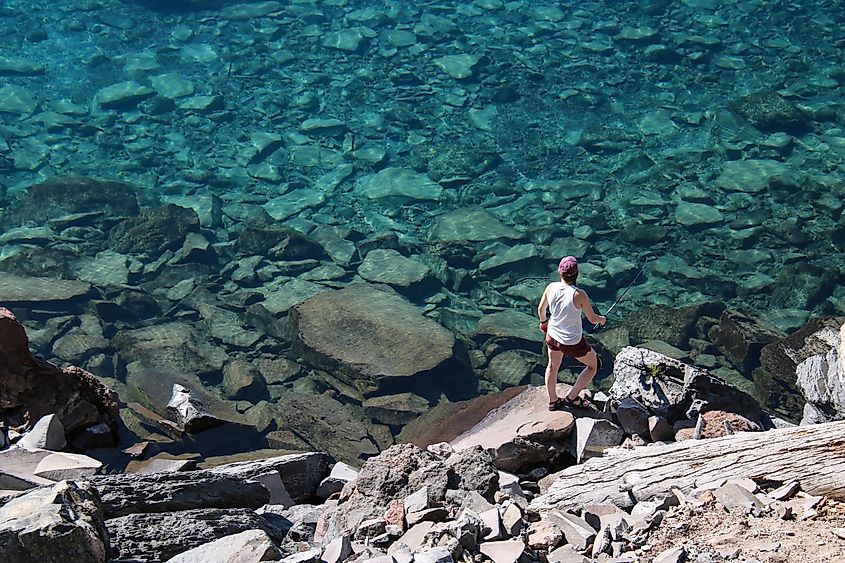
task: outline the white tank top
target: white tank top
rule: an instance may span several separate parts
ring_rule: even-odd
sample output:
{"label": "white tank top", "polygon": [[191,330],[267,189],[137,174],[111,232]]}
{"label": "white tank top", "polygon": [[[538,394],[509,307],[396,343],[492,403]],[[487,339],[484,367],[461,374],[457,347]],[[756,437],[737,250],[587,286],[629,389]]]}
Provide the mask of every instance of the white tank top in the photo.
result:
{"label": "white tank top", "polygon": [[548,297],[550,315],[547,330],[547,334],[562,345],[571,345],[578,344],[582,337],[582,330],[581,311],[574,305],[574,297],[577,287],[560,282],[554,282],[551,288]]}

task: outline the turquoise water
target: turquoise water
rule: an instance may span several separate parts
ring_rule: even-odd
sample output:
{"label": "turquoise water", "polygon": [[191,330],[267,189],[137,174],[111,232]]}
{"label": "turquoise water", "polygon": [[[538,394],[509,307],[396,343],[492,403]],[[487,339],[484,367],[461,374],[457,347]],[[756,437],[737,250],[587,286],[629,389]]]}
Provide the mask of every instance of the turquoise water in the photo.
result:
{"label": "turquoise water", "polygon": [[[131,362],[113,339],[123,332],[174,321],[211,324],[201,335],[230,357],[295,357],[284,330],[275,328],[293,306],[320,291],[363,280],[390,285],[473,347],[477,319],[492,312],[517,311],[532,315],[540,289],[522,278],[547,275],[561,256],[574,253],[582,263],[580,282],[602,311],[614,302],[649,258],[644,274],[616,308],[612,322],[654,303],[674,306],[719,299],[789,332],[813,314],[845,314],[843,210],[845,141],[842,104],[844,27],[838,2],[722,2],[711,0],[635,3],[319,1],[263,2],[11,2],[0,7],[0,204],[4,207],[1,270],[20,275],[92,282],[99,301],[116,302],[132,314],[96,321],[106,307],[76,300],[14,299],[15,310],[37,333],[32,342],[48,359],[85,365],[97,374],[123,382]],[[278,249],[279,234],[248,245],[241,236],[258,219],[308,236],[316,245],[293,252]],[[130,196],[100,186],[64,185],[37,194],[30,186],[65,175],[119,181],[132,185]],[[195,219],[170,214],[132,230],[122,220],[136,215],[133,200],[141,211],[170,203],[195,210]],[[201,361],[208,385],[220,384],[218,363]],[[333,387],[324,383],[290,377],[309,393]],[[87,315],[81,323],[43,325],[64,314]],[[73,329],[89,344],[55,345]],[[258,302],[271,314],[260,323],[247,310]],[[262,397],[274,401],[294,386],[290,382]],[[496,354],[485,349],[481,365]]]}

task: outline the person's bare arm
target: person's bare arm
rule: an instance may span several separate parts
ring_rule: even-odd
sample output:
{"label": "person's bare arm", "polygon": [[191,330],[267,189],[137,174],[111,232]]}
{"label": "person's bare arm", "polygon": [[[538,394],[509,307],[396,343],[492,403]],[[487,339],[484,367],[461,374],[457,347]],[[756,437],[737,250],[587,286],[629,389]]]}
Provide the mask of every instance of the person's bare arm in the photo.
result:
{"label": "person's bare arm", "polygon": [[540,320],[542,322],[546,321],[547,319],[546,315],[548,306],[548,294],[551,284],[546,287],[544,291],[538,306],[537,313]]}
{"label": "person's bare arm", "polygon": [[583,290],[579,289],[575,292],[574,301],[577,308],[581,309],[590,323],[602,325],[606,324],[606,317],[595,313],[593,309],[588,295]]}

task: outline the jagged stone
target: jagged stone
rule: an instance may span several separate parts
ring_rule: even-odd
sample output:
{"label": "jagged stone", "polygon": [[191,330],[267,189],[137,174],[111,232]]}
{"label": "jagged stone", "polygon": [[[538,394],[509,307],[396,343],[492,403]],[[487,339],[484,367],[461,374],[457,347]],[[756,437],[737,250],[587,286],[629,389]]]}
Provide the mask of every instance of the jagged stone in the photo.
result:
{"label": "jagged stone", "polygon": [[50,414],[39,419],[32,429],[21,438],[18,443],[19,446],[30,450],[37,449],[56,451],[62,450],[66,445],[65,430],[59,418],[54,414]]}
{"label": "jagged stone", "polygon": [[565,537],[568,544],[580,550],[585,550],[594,540],[597,532],[583,519],[567,512],[557,511],[552,511],[548,515],[549,520],[559,526]]}
{"label": "jagged stone", "polygon": [[257,529],[264,530],[274,541],[281,541],[281,535],[251,509],[198,509],[166,513],[142,514],[131,514],[107,520],[107,525],[116,557],[123,559],[141,558],[166,560],[178,554],[221,538],[241,532]]}
{"label": "jagged stone", "polygon": [[687,553],[686,548],[682,545],[674,547],[665,550],[656,555],[653,560],[653,563],[683,563],[687,558]]}
{"label": "jagged stone", "polygon": [[186,432],[195,433],[224,424],[226,421],[219,418],[206,411],[204,405],[197,399],[193,397],[188,389],[178,384],[174,384],[171,398],[167,405],[167,411],[173,416],[175,420]]}
{"label": "jagged stone", "polygon": [[498,507],[495,507],[479,513],[479,517],[483,523],[485,527],[488,531],[483,538],[485,542],[499,540],[503,538],[504,534],[501,514]]}
{"label": "jagged stone", "polygon": [[734,483],[728,483],[712,491],[717,500],[729,510],[736,508],[759,511],[763,508],[764,504],[757,496],[745,488]]}
{"label": "jagged stone", "polygon": [[414,554],[414,561],[418,563],[453,563],[454,559],[453,558],[452,552],[448,547],[440,546],[423,550]]}
{"label": "jagged stone", "polygon": [[621,428],[608,420],[588,418],[576,418],[576,427],[571,444],[572,452],[578,464],[592,457],[599,456],[607,449],[620,445],[624,439],[625,433]]}
{"label": "jagged stone", "polygon": [[650,416],[648,420],[649,434],[653,442],[670,441],[674,439],[674,431],[672,427],[664,417],[654,416]]}
{"label": "jagged stone", "polygon": [[297,503],[306,502],[315,497],[315,492],[320,483],[329,473],[329,456],[324,453],[316,452],[293,454],[256,460],[230,463],[209,468],[209,472],[221,475],[227,475],[245,479],[250,479],[271,471],[277,471],[280,475],[287,491]]}
{"label": "jagged stone", "polygon": [[[410,495],[424,486],[428,486],[428,498],[431,503],[442,503],[451,498],[447,491],[460,500],[468,491],[476,491],[489,496],[490,501],[497,486],[498,476],[489,458],[479,449],[456,454],[445,462],[411,444],[402,444],[391,447],[365,462],[357,478],[342,491],[336,508],[328,519],[325,538],[332,539],[341,535],[353,533],[363,520],[383,516],[391,501]],[[414,530],[427,523],[423,522],[414,526]]]}
{"label": "jagged stone", "polygon": [[408,548],[412,552],[416,552],[423,544],[425,537],[436,525],[432,522],[422,522],[410,528],[402,537],[401,537],[388,548],[388,554],[393,554],[404,546]]}
{"label": "jagged stone", "polygon": [[18,563],[60,563],[71,561],[101,563],[109,559],[110,545],[96,491],[88,484],[65,481],[54,485],[37,489],[19,496],[0,506],[0,550],[3,560]]}
{"label": "jagged stone", "polygon": [[562,531],[557,524],[548,520],[541,520],[530,524],[527,533],[527,545],[532,549],[550,551],[560,544],[564,539]]}
{"label": "jagged stone", "polygon": [[270,494],[270,498],[267,502],[272,505],[277,505],[289,508],[296,504],[286,489],[278,471],[273,470],[262,474],[257,475],[251,479],[264,486]]}
{"label": "jagged stone", "polygon": [[548,558],[549,563],[591,563],[591,559],[587,558],[577,551],[575,547],[571,545],[564,545],[549,553]]}
{"label": "jagged stone", "polygon": [[424,486],[410,495],[405,496],[404,501],[405,513],[408,514],[425,510],[429,508],[428,487]]}
{"label": "jagged stone", "polygon": [[248,481],[243,478],[216,474],[205,471],[199,472],[161,473],[146,475],[129,475],[125,474],[98,476],[91,480],[101,496],[105,517],[112,518],[138,513],[163,513],[187,510],[213,508],[223,509],[234,508],[258,508],[269,502],[270,495],[267,489],[259,483]]}
{"label": "jagged stone", "polygon": [[29,450],[15,446],[13,446],[0,452],[0,490],[26,490],[39,486],[53,484],[50,480],[35,475],[35,471],[39,463],[53,452],[45,450]]}
{"label": "jagged stone", "polygon": [[324,549],[321,559],[322,563],[341,563],[347,559],[353,552],[350,538],[347,536],[341,536],[328,543]]}
{"label": "jagged stone", "polygon": [[342,462],[337,462],[332,468],[330,474],[320,484],[316,493],[319,498],[327,498],[333,494],[341,491],[346,484],[356,478],[360,471]]}
{"label": "jagged stone", "polygon": [[275,561],[281,559],[281,553],[264,530],[249,530],[240,533],[227,536],[179,554],[168,560],[174,563],[206,563],[210,561],[217,563],[257,563],[263,561]]}
{"label": "jagged stone", "polygon": [[515,502],[510,504],[509,504],[501,515],[501,519],[504,533],[509,537],[518,537],[525,524],[523,517],[523,513],[520,505]]}
{"label": "jagged stone", "polygon": [[618,401],[631,396],[646,407],[652,414],[664,417],[671,423],[692,417],[705,410],[719,410],[740,413],[766,428],[772,425],[757,402],[750,396],[728,385],[705,370],[688,365],[682,362],[643,348],[627,347],[620,351],[614,364],[614,382],[609,394]]}
{"label": "jagged stone", "polygon": [[93,476],[98,472],[103,465],[100,461],[84,455],[67,453],[55,453],[47,456],[39,462],[34,471],[34,475],[54,481],[81,479]]}

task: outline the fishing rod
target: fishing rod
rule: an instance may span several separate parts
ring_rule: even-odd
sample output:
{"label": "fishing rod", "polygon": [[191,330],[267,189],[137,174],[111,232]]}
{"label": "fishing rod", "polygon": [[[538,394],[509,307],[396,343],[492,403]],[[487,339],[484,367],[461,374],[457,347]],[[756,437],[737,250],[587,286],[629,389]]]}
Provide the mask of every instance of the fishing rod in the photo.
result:
{"label": "fishing rod", "polygon": [[[653,257],[647,257],[644,262],[642,266],[634,278],[622,293],[611,306],[605,314],[604,316],[607,317],[624,297],[637,281],[644,271],[647,265],[652,258]],[[600,328],[600,324],[595,324],[593,330],[595,331]]]}

